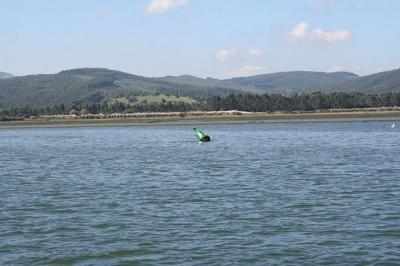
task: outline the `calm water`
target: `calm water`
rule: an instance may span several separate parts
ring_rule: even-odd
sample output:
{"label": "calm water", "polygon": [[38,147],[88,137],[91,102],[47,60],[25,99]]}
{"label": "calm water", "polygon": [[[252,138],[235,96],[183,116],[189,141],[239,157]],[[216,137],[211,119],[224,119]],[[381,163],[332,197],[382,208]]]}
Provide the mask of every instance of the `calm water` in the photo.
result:
{"label": "calm water", "polygon": [[200,144],[194,141],[191,125],[171,126],[88,128],[14,129],[0,130],[0,265],[53,265],[62,264],[91,265],[233,265],[309,264],[360,265],[400,263],[400,127],[390,128],[392,122],[382,122],[352,122],[268,124],[204,125],[200,127],[211,135],[213,142]]}

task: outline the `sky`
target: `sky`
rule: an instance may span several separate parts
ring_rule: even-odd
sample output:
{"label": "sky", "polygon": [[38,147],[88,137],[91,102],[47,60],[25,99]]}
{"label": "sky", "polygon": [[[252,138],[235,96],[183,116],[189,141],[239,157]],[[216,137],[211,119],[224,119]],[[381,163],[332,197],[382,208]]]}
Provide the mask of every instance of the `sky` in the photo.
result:
{"label": "sky", "polygon": [[202,77],[227,78],[285,71],[301,70],[330,72],[339,71],[348,71],[363,75],[399,68],[400,64],[400,1],[395,0],[221,0],[31,0],[0,0],[0,71],[19,75],[56,73],[66,69],[86,67],[102,67],[150,77],[187,74]]}

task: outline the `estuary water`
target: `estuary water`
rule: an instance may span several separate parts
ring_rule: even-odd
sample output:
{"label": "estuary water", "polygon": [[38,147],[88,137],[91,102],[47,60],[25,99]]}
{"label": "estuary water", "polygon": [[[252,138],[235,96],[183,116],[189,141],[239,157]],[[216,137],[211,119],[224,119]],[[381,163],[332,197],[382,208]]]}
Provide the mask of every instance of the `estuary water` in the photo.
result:
{"label": "estuary water", "polygon": [[400,263],[400,127],[391,128],[392,121],[356,121],[284,123],[208,124],[197,127],[211,135],[212,142],[199,144],[195,140],[191,125],[170,126],[166,125],[82,128],[50,128],[0,129],[0,265],[318,265],[380,265]]}

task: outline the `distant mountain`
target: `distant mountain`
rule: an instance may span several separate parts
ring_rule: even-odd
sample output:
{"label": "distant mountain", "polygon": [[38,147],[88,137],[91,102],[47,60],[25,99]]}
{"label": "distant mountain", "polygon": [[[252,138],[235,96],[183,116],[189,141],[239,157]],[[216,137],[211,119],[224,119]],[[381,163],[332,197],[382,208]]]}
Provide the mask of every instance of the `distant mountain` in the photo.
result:
{"label": "distant mountain", "polygon": [[283,72],[245,77],[233,78],[225,81],[243,86],[250,87],[267,92],[287,93],[300,92],[307,92],[323,90],[329,87],[331,87],[340,82],[352,80],[358,77],[357,75],[347,72],[338,72],[330,73],[305,71],[294,71],[290,72]]}
{"label": "distant mountain", "polygon": [[206,97],[216,95],[222,95],[237,92],[237,91],[229,89],[209,87],[204,87],[192,85],[174,83],[153,78],[149,78],[112,70],[97,68],[84,68],[80,69],[67,70],[56,74],[42,75],[32,75],[0,80],[0,108],[12,107],[17,106],[43,107],[56,104],[64,104],[69,105],[74,103],[93,102],[100,102],[113,98],[135,94],[166,94],[195,97]]}
{"label": "distant mountain", "polygon": [[371,92],[375,93],[383,92],[400,91],[400,69],[378,73],[366,76],[360,77],[352,73],[344,72],[331,73],[303,71],[283,72],[222,80],[209,78],[205,79],[187,75],[179,76],[170,76],[158,78],[150,78],[113,70],[98,68],[83,68],[63,71],[56,74],[44,75],[32,75],[0,79],[0,108],[29,106],[34,107],[43,107],[56,104],[63,104],[67,105],[94,102],[98,103],[120,97],[135,95],[155,95],[159,94],[203,98],[211,96],[242,92],[291,94],[296,93],[308,93],[316,91],[329,92],[342,91]]}
{"label": "distant mountain", "polygon": [[394,69],[396,70],[387,71],[369,75],[352,79],[337,83],[331,86],[328,86],[325,91],[329,92],[340,91],[350,92],[351,91],[376,93],[400,91],[400,69]]}
{"label": "distant mountain", "polygon": [[236,78],[221,80],[209,78],[204,79],[188,75],[176,76],[170,76],[159,78],[161,80],[184,84],[197,85],[208,87],[216,87],[233,89],[247,92],[260,93],[279,93],[288,94],[324,90],[333,86],[341,82],[351,80],[358,77],[357,75],[347,72],[336,72],[332,73],[304,71],[294,71],[290,72],[283,72]]}
{"label": "distant mountain", "polygon": [[2,72],[0,72],[0,79],[10,78],[14,76],[13,75],[8,73]]}
{"label": "distant mountain", "polygon": [[256,89],[266,92],[271,92],[287,94],[296,93],[308,93],[316,91],[327,92],[338,92],[336,91],[351,92],[378,93],[389,92],[396,92],[400,91],[400,69],[387,71],[360,77],[355,74],[347,72],[336,72],[332,73],[303,71],[285,72],[268,74],[246,77],[234,78],[226,81],[243,86],[252,86]]}
{"label": "distant mountain", "polygon": [[243,85],[233,83],[227,80],[221,80],[208,77],[204,79],[205,78],[201,78],[190,75],[182,75],[180,76],[169,76],[158,78],[159,79],[165,81],[183,84],[184,84],[207,87],[215,87],[231,89],[243,91],[256,92],[261,92],[263,91],[258,91],[252,86],[241,86]]}

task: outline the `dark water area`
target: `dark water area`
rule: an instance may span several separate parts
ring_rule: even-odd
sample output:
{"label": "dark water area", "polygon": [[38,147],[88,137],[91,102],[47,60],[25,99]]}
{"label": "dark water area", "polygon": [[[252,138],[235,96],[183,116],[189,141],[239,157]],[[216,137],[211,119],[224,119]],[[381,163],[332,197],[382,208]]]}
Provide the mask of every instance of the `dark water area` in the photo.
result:
{"label": "dark water area", "polygon": [[272,124],[208,124],[199,128],[211,135],[211,143],[196,143],[191,125],[171,126],[150,126],[89,128],[13,129],[0,130],[0,265],[290,265],[380,265],[400,263],[400,125],[391,129],[392,121],[377,122],[335,122]]}

